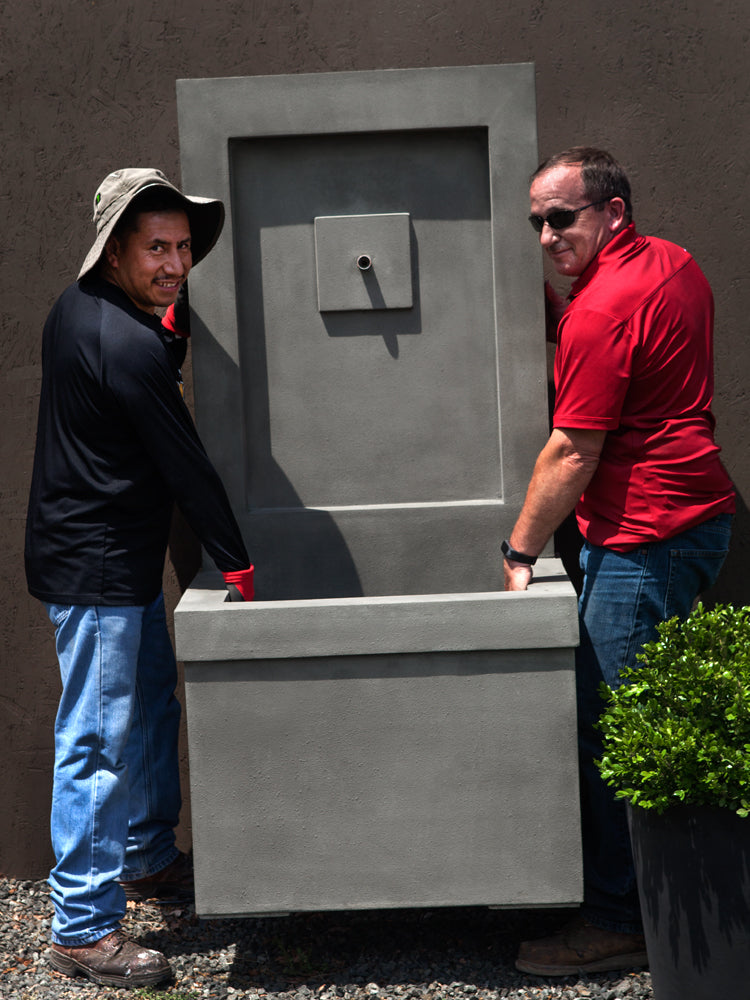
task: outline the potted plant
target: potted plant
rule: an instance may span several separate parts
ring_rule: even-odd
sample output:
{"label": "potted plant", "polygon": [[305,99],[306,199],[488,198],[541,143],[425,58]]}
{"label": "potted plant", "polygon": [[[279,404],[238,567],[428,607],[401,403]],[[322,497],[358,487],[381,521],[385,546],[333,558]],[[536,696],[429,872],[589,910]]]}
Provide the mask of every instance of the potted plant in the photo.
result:
{"label": "potted plant", "polygon": [[719,605],[710,610],[699,604],[685,621],[675,617],[659,625],[657,640],[644,644],[638,666],[624,671],[624,684],[616,690],[601,686],[606,705],[599,724],[603,735],[602,777],[626,801],[653,986],[656,1000],[705,1000],[747,996],[750,989],[750,676],[750,608]]}

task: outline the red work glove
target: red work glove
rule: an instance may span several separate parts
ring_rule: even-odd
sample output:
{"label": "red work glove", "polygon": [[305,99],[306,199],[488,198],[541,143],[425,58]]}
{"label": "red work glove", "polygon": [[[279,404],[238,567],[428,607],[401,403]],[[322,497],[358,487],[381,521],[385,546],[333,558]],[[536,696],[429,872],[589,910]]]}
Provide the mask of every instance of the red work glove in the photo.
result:
{"label": "red work glove", "polygon": [[253,601],[254,597],[254,567],[252,564],[248,569],[237,571],[228,571],[222,573],[230,595],[230,600],[237,601],[241,600],[246,602]]}
{"label": "red work glove", "polygon": [[169,306],[162,321],[162,326],[177,337],[186,338],[190,336],[190,321],[189,304],[187,282],[183,282],[175,302]]}

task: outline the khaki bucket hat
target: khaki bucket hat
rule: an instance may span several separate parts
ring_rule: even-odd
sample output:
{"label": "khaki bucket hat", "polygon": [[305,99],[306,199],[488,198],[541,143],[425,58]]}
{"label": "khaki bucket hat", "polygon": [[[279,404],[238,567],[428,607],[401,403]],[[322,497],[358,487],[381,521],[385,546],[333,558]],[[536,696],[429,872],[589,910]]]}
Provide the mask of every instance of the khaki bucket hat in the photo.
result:
{"label": "khaki bucket hat", "polygon": [[224,224],[225,212],[223,203],[219,200],[184,195],[166,177],[162,171],[152,168],[124,168],[110,173],[99,186],[95,195],[93,220],[97,229],[96,240],[87,255],[78,276],[78,281],[97,265],[107,241],[123,213],[133,200],[147,188],[162,186],[175,192],[182,199],[190,223],[193,265],[197,263],[206,256],[216,243]]}

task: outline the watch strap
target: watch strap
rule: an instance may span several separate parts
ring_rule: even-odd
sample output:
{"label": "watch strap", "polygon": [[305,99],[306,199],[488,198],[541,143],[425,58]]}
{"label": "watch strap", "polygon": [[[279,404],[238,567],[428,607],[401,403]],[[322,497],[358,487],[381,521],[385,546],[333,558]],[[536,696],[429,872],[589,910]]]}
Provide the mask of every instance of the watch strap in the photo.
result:
{"label": "watch strap", "polygon": [[501,546],[501,550],[505,558],[512,561],[532,566],[536,563],[537,557],[518,551],[512,548],[507,540],[503,540]]}

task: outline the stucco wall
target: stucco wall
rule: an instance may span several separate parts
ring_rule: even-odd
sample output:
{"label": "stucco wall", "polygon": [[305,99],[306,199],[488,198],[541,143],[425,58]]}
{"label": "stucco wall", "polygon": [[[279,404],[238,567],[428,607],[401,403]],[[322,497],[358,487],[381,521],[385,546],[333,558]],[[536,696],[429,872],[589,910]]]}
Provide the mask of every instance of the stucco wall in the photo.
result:
{"label": "stucco wall", "polygon": [[[614,6],[586,0],[571,4],[562,0],[420,0],[379,0],[370,4],[346,0],[234,0],[218,4],[195,0],[77,0],[73,3],[9,0],[0,14],[0,286],[2,290],[0,342],[0,508],[4,543],[0,549],[1,766],[0,871],[18,876],[42,876],[50,862],[48,827],[53,722],[59,685],[51,631],[40,605],[26,595],[22,559],[23,533],[40,376],[40,331],[49,306],[74,275],[92,239],[91,198],[101,177],[120,165],[155,165],[180,180],[174,80],[180,78],[532,61],[536,63],[540,154],[582,141],[607,147],[627,165],[633,182],[638,227],[688,246],[706,272],[716,296],[716,415],[726,463],[743,498],[750,495],[747,303],[750,299],[744,249],[747,180],[750,44],[745,0],[662,0],[658,5],[640,0]],[[747,574],[749,515],[742,498],[732,553],[714,597],[750,604]],[[195,544],[182,526],[175,532],[176,554],[166,571],[170,610],[196,562]],[[189,842],[189,812],[186,808],[180,841]]]}

